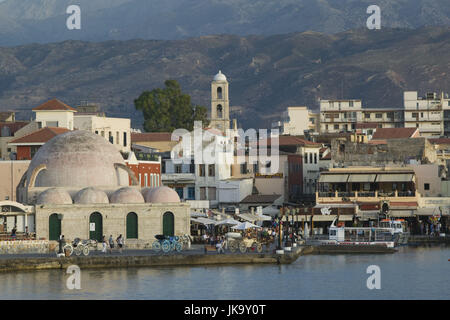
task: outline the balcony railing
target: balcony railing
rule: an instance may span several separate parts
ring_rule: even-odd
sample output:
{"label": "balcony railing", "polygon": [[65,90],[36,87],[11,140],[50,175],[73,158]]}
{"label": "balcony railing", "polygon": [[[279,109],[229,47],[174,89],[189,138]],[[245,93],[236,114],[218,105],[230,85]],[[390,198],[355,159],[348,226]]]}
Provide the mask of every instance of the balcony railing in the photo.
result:
{"label": "balcony railing", "polygon": [[336,191],[334,192],[316,192],[316,198],[337,198],[335,199],[344,198],[384,198],[388,198],[409,197],[416,197],[416,192],[412,191],[396,191],[386,192],[374,191],[370,191],[340,192]]}

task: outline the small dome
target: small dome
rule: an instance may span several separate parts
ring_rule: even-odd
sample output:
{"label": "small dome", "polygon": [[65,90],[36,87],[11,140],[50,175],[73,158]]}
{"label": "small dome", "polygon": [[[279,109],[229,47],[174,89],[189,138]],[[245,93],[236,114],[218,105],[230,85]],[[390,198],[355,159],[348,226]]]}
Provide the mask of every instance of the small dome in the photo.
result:
{"label": "small dome", "polygon": [[148,191],[145,195],[145,202],[150,203],[175,203],[180,202],[180,199],[178,193],[174,190],[170,188],[165,186],[160,186],[162,187],[153,188],[153,190],[152,191]]}
{"label": "small dome", "polygon": [[144,199],[152,192],[157,188],[144,187],[146,188],[142,188],[141,191],[142,196],[143,194]]}
{"label": "small dome", "polygon": [[75,195],[74,199],[74,203],[77,204],[107,204],[110,202],[109,201],[108,197],[104,191],[92,187],[88,187],[81,190]]}
{"label": "small dome", "polygon": [[221,73],[220,69],[219,72],[219,73],[215,75],[213,80],[216,81],[227,81],[227,79],[225,75]]}
{"label": "small dome", "polygon": [[36,204],[72,204],[72,199],[68,192],[62,189],[54,188],[50,188],[39,194]]}
{"label": "small dome", "polygon": [[138,189],[130,187],[124,187],[114,192],[110,197],[110,203],[119,203],[126,204],[141,203],[145,203],[144,198],[142,194],[140,193]]}

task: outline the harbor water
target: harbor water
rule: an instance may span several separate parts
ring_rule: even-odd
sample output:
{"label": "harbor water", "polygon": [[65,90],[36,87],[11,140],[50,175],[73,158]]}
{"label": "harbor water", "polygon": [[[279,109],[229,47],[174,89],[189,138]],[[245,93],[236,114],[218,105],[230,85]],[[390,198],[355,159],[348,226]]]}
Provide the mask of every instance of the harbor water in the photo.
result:
{"label": "harbor water", "polygon": [[[450,246],[410,247],[399,247],[399,252],[392,254],[324,255],[313,255],[301,256],[295,263],[288,265],[245,265],[194,267],[175,267],[81,270],[81,289],[68,289],[66,283],[70,275],[64,270],[6,273],[0,274],[0,299],[183,299],[274,299],[278,300],[301,299],[450,299]],[[380,276],[381,289],[367,289],[367,279],[372,275],[367,273],[367,268],[373,264],[380,268]]]}

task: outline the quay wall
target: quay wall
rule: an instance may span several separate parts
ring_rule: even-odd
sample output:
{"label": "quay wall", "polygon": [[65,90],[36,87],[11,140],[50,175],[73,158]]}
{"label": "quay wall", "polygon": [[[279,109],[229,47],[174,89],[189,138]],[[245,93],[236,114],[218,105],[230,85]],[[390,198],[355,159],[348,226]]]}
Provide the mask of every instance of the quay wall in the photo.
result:
{"label": "quay wall", "polygon": [[49,245],[50,247],[49,241],[45,240],[17,240],[13,241],[0,241],[0,254],[17,254],[32,253],[36,253],[41,254],[49,252]]}
{"label": "quay wall", "polygon": [[295,261],[300,255],[308,253],[309,247],[302,247],[295,250],[291,253],[286,253],[282,255],[272,254],[192,254],[185,255],[181,254],[139,256],[100,256],[76,257],[76,256],[57,258],[28,258],[0,259],[0,272],[55,269],[65,269],[71,265],[76,265],[82,268],[109,268],[171,266],[193,266],[216,265],[249,264],[289,264]]}

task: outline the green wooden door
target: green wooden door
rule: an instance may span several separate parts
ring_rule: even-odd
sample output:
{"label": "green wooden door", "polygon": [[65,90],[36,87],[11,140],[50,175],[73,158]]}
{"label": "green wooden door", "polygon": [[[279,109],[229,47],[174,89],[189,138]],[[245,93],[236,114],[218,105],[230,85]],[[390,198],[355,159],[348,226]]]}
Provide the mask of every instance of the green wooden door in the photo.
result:
{"label": "green wooden door", "polygon": [[127,239],[137,239],[138,237],[138,218],[136,213],[132,212],[129,212],[126,219],[126,235]]}
{"label": "green wooden door", "polygon": [[90,215],[89,224],[90,236],[90,240],[91,239],[99,241],[99,242],[102,241],[103,233],[102,220],[102,216],[99,212],[95,212]]}
{"label": "green wooden door", "polygon": [[49,240],[59,240],[59,238],[61,234],[61,221],[58,217],[58,213],[57,215],[56,213],[49,216]]}
{"label": "green wooden door", "polygon": [[169,212],[165,212],[163,216],[163,235],[168,236],[174,236],[174,217],[173,213]]}

